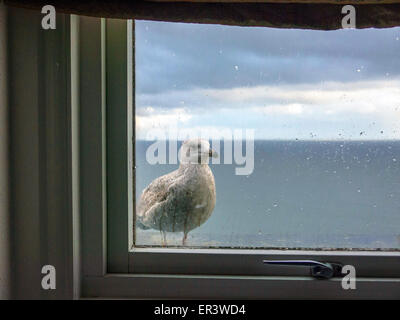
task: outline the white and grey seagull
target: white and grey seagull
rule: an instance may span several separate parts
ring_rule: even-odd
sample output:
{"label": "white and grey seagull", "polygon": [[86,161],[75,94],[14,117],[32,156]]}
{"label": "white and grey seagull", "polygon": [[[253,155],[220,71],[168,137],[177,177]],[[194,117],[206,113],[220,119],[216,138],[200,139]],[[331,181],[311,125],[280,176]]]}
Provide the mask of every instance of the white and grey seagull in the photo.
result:
{"label": "white and grey seagull", "polygon": [[143,191],[137,209],[137,215],[136,226],[142,229],[154,229],[159,230],[162,234],[162,246],[166,245],[166,232],[183,232],[182,246],[186,244],[187,236],[189,232],[203,224],[211,215],[216,203],[216,192],[214,176],[208,164],[210,157],[218,157],[217,153],[211,149],[208,141],[200,139],[192,139],[184,142],[179,151],[180,165],[178,169],[170,173],[160,177],[151,182]]}

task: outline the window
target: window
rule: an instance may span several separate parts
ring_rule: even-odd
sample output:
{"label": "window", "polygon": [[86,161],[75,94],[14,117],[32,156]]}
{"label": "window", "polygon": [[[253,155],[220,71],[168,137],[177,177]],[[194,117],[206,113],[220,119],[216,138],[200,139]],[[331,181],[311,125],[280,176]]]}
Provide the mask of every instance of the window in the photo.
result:
{"label": "window", "polygon": [[[400,128],[397,123],[400,112],[399,71],[400,28],[326,31],[262,28],[142,21],[136,21],[136,57],[136,198],[138,203],[143,190],[154,180],[179,168],[177,153],[184,139],[200,137],[210,141],[212,149],[216,149],[221,159],[208,158],[216,186],[216,204],[210,217],[200,226],[189,232],[187,245],[197,247],[317,248],[400,249],[400,196],[399,192]],[[170,218],[146,217],[150,230],[136,229],[136,246],[159,246],[164,240],[159,231],[177,229],[181,232],[167,232],[165,245],[180,246],[183,240],[179,218],[180,207],[174,203]],[[208,201],[199,199],[189,214],[196,215]],[[201,194],[194,192],[188,197],[177,195],[179,203]],[[155,201],[149,201],[141,211],[154,210]],[[160,190],[170,185],[161,181]],[[191,188],[189,181],[181,187]]]}
{"label": "window", "polygon": [[[254,137],[254,174],[234,175],[235,169],[245,167],[244,163],[228,165],[214,164],[218,203],[212,216],[203,226],[189,233],[187,246],[181,247],[179,238],[168,238],[173,247],[160,247],[161,237],[158,231],[140,230],[136,240],[133,236],[135,197],[152,179],[175,168],[178,164],[153,166],[144,163],[143,156],[150,142],[142,142],[146,120],[153,124],[152,114],[166,124],[178,113],[190,120],[195,118],[191,113],[196,99],[190,94],[181,99],[173,91],[198,90],[187,78],[165,77],[173,69],[153,64],[167,55],[170,63],[177,62],[164,50],[145,50],[145,41],[152,41],[151,28],[160,27],[157,23],[137,22],[136,33],[131,22],[80,17],[81,101],[81,145],[91,145],[81,153],[81,178],[83,253],[83,296],[106,296],[186,298],[275,298],[279,297],[294,298],[301,292],[302,298],[393,297],[399,295],[400,262],[395,227],[399,222],[394,210],[399,203],[395,180],[399,147],[396,138],[391,120],[397,111],[391,109],[384,126],[378,121],[372,126],[369,115],[352,109],[351,113],[326,100],[344,101],[345,106],[352,105],[353,96],[341,97],[342,92],[355,86],[364,103],[372,105],[363,95],[381,92],[379,103],[396,98],[395,77],[383,75],[365,60],[355,70],[330,66],[339,83],[342,70],[355,74],[345,84],[325,83],[325,75],[314,68],[330,65],[318,57],[306,59],[313,51],[302,42],[303,52],[294,49],[295,55],[287,58],[288,72],[299,67],[294,61],[297,56],[309,61],[316,71],[305,75],[296,73],[297,83],[286,83],[290,77],[282,71],[280,79],[272,78],[268,68],[256,78],[251,72],[259,71],[260,57],[247,51],[253,46],[246,46],[244,51],[253,65],[247,65],[239,56],[236,63],[230,65],[231,77],[216,77],[209,86],[219,83],[223,95],[216,91],[213,99],[220,98],[220,118],[210,125],[221,126],[224,119],[229,130],[248,128],[264,122],[277,123],[273,131],[263,130],[263,135]],[[309,267],[268,266],[262,263],[264,259],[286,260],[304,259],[353,265],[357,271],[357,290],[342,290],[341,277],[319,282],[309,276]],[[254,203],[250,190],[230,187],[234,182],[220,178],[238,178],[240,186],[255,186],[249,179],[267,178],[257,171],[263,158],[269,176],[273,177],[266,196],[257,195]],[[393,29],[366,31],[380,33],[376,40],[389,45],[394,55],[398,46]],[[236,206],[250,210],[246,219],[230,217],[224,227],[222,217]],[[243,107],[245,94],[232,92],[237,87],[243,87],[254,109],[254,119],[247,119]],[[294,119],[301,112],[315,111],[320,103],[327,113],[315,118]],[[237,30],[244,33],[252,30],[243,28],[190,25],[201,31],[192,36],[202,36],[201,29]],[[276,53],[272,60],[280,57],[280,50],[290,56],[297,42],[292,41],[287,48],[271,45],[270,49]],[[346,203],[358,208],[368,207],[367,211],[360,210],[350,216],[335,212],[334,206],[347,211]],[[264,100],[269,85],[277,89],[275,101],[260,105],[257,99]],[[195,81],[212,81],[203,75],[210,71],[193,59],[202,76],[196,74]],[[263,147],[270,152],[260,153],[260,139],[277,139],[281,134],[287,140],[270,142]],[[381,215],[387,219],[375,219],[373,204],[386,206]],[[397,60],[393,58],[382,62],[395,73]],[[184,101],[185,107],[180,106],[162,109],[162,104]],[[366,60],[374,55],[375,50],[366,52],[358,48],[357,52]],[[222,47],[222,54],[236,54],[234,42],[230,48]],[[356,220],[364,215],[369,218],[363,221],[378,226],[357,225]],[[359,187],[344,185],[344,181],[357,180],[350,174],[357,175]],[[336,48],[336,53],[352,68],[352,61]],[[187,28],[181,25],[161,26],[162,31],[171,35],[168,28]],[[158,95],[162,86],[170,88],[171,96]],[[351,218],[358,233],[353,238],[348,223]],[[366,250],[336,250],[338,248],[391,249],[382,251]],[[329,182],[331,190],[324,192],[318,182]],[[232,111],[224,106],[226,96],[233,101]],[[326,123],[331,108],[337,122]],[[317,216],[317,209],[327,209],[332,214]],[[237,111],[242,121],[234,124],[232,115]],[[312,85],[296,84],[309,77]],[[287,218],[294,208],[297,212],[293,221]],[[264,29],[260,32],[280,33],[284,31]],[[212,99],[202,94],[196,102],[203,103],[203,99]],[[159,104],[145,102],[155,96]],[[307,198],[307,190],[312,190],[317,194]],[[313,219],[307,219],[306,212],[314,212]],[[311,40],[318,31],[308,31]],[[149,55],[149,65],[144,63],[144,55]],[[269,220],[268,229],[263,229],[265,219]],[[326,234],[330,225],[337,231]],[[321,36],[321,40],[328,48],[328,40]],[[217,37],[217,43],[230,37]],[[351,32],[336,37],[351,37]],[[201,52],[199,59],[207,56],[207,52]],[[362,81],[373,83],[364,88]],[[383,202],[382,196],[394,195]],[[145,77],[152,75],[146,87]],[[247,145],[241,145],[243,157]],[[226,183],[226,187],[219,188],[218,183]],[[289,185],[292,180],[301,186]],[[207,31],[203,40],[209,42]],[[352,157],[357,153],[360,163]],[[237,201],[238,195],[247,201]],[[259,93],[251,87],[262,88]],[[220,83],[227,78],[231,83]],[[262,207],[262,216],[256,217]],[[206,92],[216,90],[210,86]],[[346,126],[339,126],[341,119]],[[205,126],[200,120],[197,126]]]}

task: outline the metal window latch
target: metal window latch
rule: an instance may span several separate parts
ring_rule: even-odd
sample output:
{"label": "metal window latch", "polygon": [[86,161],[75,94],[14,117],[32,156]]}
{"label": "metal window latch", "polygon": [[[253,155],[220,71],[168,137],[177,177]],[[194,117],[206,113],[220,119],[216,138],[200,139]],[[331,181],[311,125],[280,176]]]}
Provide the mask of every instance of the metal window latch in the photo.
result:
{"label": "metal window latch", "polygon": [[321,262],[312,260],[263,260],[263,263],[268,264],[282,265],[291,266],[309,266],[310,270],[311,276],[320,279],[329,279],[336,276],[340,276],[342,269],[342,265],[338,263],[325,262]]}

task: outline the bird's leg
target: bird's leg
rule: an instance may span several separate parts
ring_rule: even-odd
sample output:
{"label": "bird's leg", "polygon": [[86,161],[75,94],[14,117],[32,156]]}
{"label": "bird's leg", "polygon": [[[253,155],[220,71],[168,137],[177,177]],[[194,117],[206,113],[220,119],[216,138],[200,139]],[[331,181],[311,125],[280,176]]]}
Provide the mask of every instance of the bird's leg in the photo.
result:
{"label": "bird's leg", "polygon": [[165,231],[160,231],[161,237],[161,245],[162,247],[166,247],[167,246],[166,233]]}
{"label": "bird's leg", "polygon": [[188,214],[187,213],[185,218],[184,225],[184,229],[183,231],[184,233],[182,241],[182,246],[186,246],[187,234],[188,234],[187,227]]}
{"label": "bird's leg", "polygon": [[184,235],[182,241],[182,245],[185,246],[186,246],[186,242],[188,233],[185,231],[184,230]]}
{"label": "bird's leg", "polygon": [[159,221],[159,228],[161,236],[161,243],[162,247],[166,247],[167,244],[166,239],[166,232],[163,230],[162,225],[162,216]]}

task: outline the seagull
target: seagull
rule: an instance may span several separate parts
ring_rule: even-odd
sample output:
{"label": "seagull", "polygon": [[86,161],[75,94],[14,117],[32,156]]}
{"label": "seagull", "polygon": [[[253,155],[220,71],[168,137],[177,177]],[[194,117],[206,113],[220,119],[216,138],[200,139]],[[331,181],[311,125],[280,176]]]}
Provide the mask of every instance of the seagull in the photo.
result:
{"label": "seagull", "polygon": [[142,229],[152,229],[159,230],[162,235],[161,244],[166,247],[166,232],[183,232],[182,245],[186,245],[187,236],[189,232],[203,224],[211,215],[215,206],[216,200],[216,195],[215,180],[212,172],[208,164],[210,157],[217,157],[218,155],[215,151],[211,149],[208,141],[200,139],[191,139],[184,142],[181,147],[179,153],[180,165],[178,169],[170,173],[157,178],[148,185],[143,191],[137,207],[137,217],[136,226]]}

